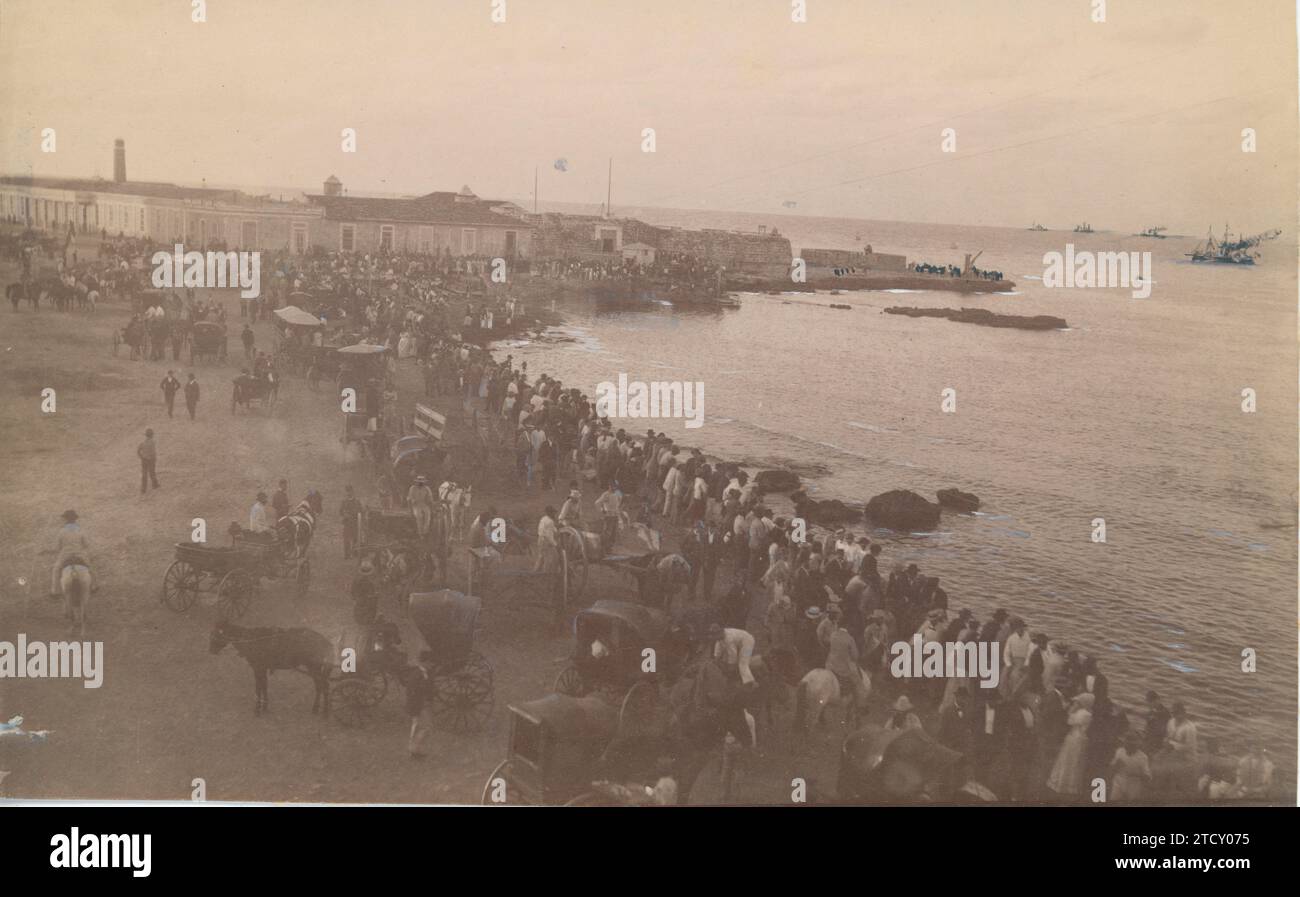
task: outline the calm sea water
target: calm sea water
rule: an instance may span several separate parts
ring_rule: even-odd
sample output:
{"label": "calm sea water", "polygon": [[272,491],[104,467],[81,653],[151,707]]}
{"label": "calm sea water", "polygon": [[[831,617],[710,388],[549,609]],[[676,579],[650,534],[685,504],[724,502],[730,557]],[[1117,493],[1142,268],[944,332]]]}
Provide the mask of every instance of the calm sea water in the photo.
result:
{"label": "calm sea water", "polygon": [[[978,266],[1000,270],[1019,285],[1014,295],[981,297],[928,292],[744,295],[739,311],[692,313],[653,302],[630,309],[576,300],[560,307],[568,322],[548,340],[510,347],[517,358],[592,392],[601,380],[702,380],[706,388],[706,423],[688,431],[677,421],[655,422],[667,432],[725,457],[792,458],[825,466],[829,474],[805,480],[816,495],[858,501],[901,487],[929,496],[947,486],[977,493],[984,503],[978,515],[946,515],[933,535],[881,534],[887,561],[913,562],[942,579],[954,608],[1008,608],[1039,629],[1099,658],[1119,702],[1137,708],[1147,688],[1186,702],[1195,719],[1233,744],[1250,731],[1263,734],[1284,766],[1296,755],[1297,347],[1295,256],[1289,235],[1264,247],[1264,260],[1253,269],[1192,264],[1183,257],[1196,238],[1142,239],[1129,236],[823,219],[639,210],[631,214],[666,225],[750,228],[775,222],[796,248],[872,246],[917,260],[960,264],[962,252],[984,250]],[[1155,283],[1150,299],[1132,299],[1128,290],[1046,289],[1041,282],[1044,251],[1064,251],[1067,241],[1084,250],[1152,251]],[[1019,314],[1054,314],[1070,322],[1066,332],[1025,332],[882,314],[889,305],[978,307]],[[956,389],[957,412],[941,412],[941,390]],[[1256,390],[1258,412],[1242,413],[1242,389]],[[1257,651],[1258,673],[1242,673],[1242,651]],[[1091,520],[1105,518],[1107,543],[1093,543]],[[820,307],[832,302],[851,304],[851,312]]]}

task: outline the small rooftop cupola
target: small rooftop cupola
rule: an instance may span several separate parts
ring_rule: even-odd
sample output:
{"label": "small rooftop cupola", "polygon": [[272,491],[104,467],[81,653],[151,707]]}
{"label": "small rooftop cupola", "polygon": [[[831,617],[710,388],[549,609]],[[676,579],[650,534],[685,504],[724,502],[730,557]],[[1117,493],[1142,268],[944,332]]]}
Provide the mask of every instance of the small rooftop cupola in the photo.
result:
{"label": "small rooftop cupola", "polygon": [[340,180],[335,175],[331,175],[324,181],[323,188],[323,194],[326,196],[338,196],[342,194],[342,185]]}
{"label": "small rooftop cupola", "polygon": [[473,192],[468,185],[463,185],[462,187],[455,197],[455,202],[473,202],[477,200],[477,196]]}

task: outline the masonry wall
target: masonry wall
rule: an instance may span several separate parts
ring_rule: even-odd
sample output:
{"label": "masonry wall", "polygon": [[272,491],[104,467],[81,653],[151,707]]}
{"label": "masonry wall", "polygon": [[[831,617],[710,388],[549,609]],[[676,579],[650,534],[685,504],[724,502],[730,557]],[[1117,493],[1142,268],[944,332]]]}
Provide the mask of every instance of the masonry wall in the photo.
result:
{"label": "masonry wall", "polygon": [[841,250],[805,248],[800,251],[800,256],[809,267],[850,267],[864,269],[894,271],[907,271],[907,258],[902,255]]}

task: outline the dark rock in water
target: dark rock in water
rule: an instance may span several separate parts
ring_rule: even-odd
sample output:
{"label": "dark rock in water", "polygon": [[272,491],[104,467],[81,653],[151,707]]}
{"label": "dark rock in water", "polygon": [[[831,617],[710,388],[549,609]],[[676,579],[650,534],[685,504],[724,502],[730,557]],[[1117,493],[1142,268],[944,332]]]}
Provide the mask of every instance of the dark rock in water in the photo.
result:
{"label": "dark rock in water", "polygon": [[979,509],[980,499],[975,495],[953,488],[949,488],[937,491],[938,502],[941,506],[963,512],[972,512]]}
{"label": "dark rock in water", "polygon": [[861,509],[854,508],[836,499],[820,501],[809,498],[803,491],[799,490],[791,495],[795,508],[795,516],[803,518],[806,522],[824,525],[832,525],[860,520],[862,513]]}
{"label": "dark rock in water", "polygon": [[940,506],[909,490],[894,490],[873,497],[866,505],[865,514],[868,519],[876,524],[900,531],[924,531],[933,530],[938,524],[940,517]]}
{"label": "dark rock in water", "polygon": [[1000,314],[984,309],[964,308],[960,309],[901,307],[884,308],[884,313],[904,315],[914,317],[942,317],[953,321],[993,327],[1033,330],[1043,330],[1064,329],[1069,326],[1063,318],[1045,315],[1028,316]]}
{"label": "dark rock in water", "polygon": [[790,492],[800,487],[800,481],[798,475],[788,470],[769,470],[760,470],[754,477],[756,485],[764,492],[774,492],[781,493]]}

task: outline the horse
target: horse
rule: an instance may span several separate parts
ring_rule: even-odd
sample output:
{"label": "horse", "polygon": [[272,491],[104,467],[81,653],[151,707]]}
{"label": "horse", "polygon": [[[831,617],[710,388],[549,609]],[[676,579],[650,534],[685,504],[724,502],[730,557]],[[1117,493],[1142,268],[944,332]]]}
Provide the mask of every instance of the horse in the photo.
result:
{"label": "horse", "polygon": [[265,407],[274,404],[278,398],[278,387],[279,383],[273,372],[268,371],[257,377],[242,375],[234,379],[234,389],[232,397],[232,415],[237,405],[241,406],[246,410],[250,410],[252,401],[256,399]]}
{"label": "horse", "polygon": [[79,637],[84,639],[87,607],[91,593],[92,581],[90,569],[81,558],[70,558],[68,563],[63,566],[60,578],[60,587],[64,597],[65,619],[70,623],[70,628],[75,627],[79,629]]}
{"label": "horse", "polygon": [[285,560],[304,558],[313,535],[316,518],[323,511],[323,498],[314,490],[310,490],[302,501],[286,515],[278,520],[275,525],[277,539],[283,547]]}
{"label": "horse", "polygon": [[[843,695],[838,676],[822,667],[811,670],[803,676],[798,687],[793,725],[794,731],[807,735],[823,722],[827,710],[832,706],[839,708],[841,713],[841,724],[848,727],[856,716],[858,708],[853,705],[853,695]],[[870,691],[871,683],[869,674],[859,668],[863,683],[863,700]]]}
{"label": "horse", "polygon": [[10,283],[6,288],[6,298],[11,302],[14,312],[18,312],[21,301],[25,298],[29,298],[28,293],[27,285],[20,282]]}
{"label": "horse", "polygon": [[244,628],[227,621],[220,621],[214,627],[211,634],[209,648],[211,654],[219,654],[228,643],[252,666],[255,682],[255,715],[259,715],[269,708],[267,680],[269,673],[278,670],[295,670],[305,673],[313,680],[315,691],[312,712],[318,713],[323,702],[324,715],[328,717],[330,710],[329,681],[334,665],[334,650],[328,638],[308,628]]}
{"label": "horse", "polygon": [[459,540],[464,534],[467,514],[472,502],[472,485],[464,486],[449,480],[441,484],[438,489],[438,497],[447,507],[450,513],[451,537]]}

